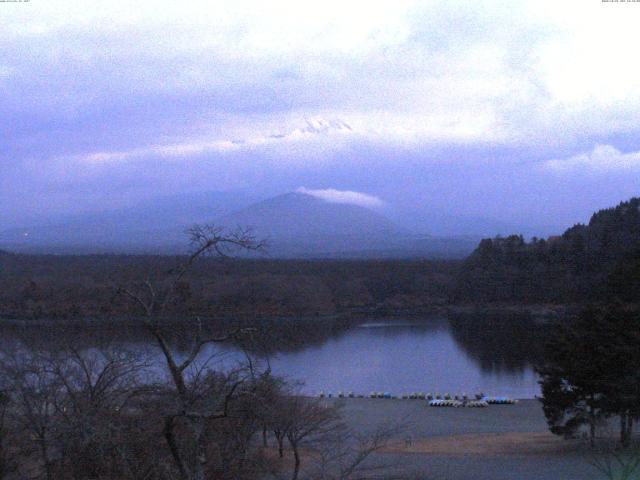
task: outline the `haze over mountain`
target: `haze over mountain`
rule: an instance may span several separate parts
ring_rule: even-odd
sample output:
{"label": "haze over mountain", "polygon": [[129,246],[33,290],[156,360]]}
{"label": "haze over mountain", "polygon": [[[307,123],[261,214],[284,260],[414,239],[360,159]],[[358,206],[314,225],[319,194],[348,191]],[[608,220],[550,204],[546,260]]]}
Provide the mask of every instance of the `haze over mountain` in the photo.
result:
{"label": "haze over mountain", "polygon": [[460,257],[470,252],[478,242],[478,237],[450,238],[434,237],[399,226],[382,213],[389,208],[380,199],[357,192],[326,190],[308,190],[302,189],[252,203],[250,196],[236,192],[164,197],[152,202],[125,209],[68,217],[31,226],[0,232],[0,244],[15,251],[67,253],[172,253],[184,251],[187,239],[183,231],[194,223],[212,223],[230,229],[250,227],[257,238],[269,240],[268,255],[276,257]]}
{"label": "haze over mountain", "polygon": [[9,249],[20,251],[66,253],[123,252],[130,253],[165,253],[175,251],[184,245],[186,238],[184,232],[190,225],[207,221],[222,216],[251,204],[256,198],[246,193],[232,192],[202,192],[178,195],[162,196],[125,208],[92,212],[73,216],[35,217],[21,225],[0,231],[0,244]]}
{"label": "haze over mountain", "polygon": [[305,193],[291,192],[267,199],[219,219],[218,222],[226,226],[242,225],[251,226],[257,235],[286,241],[304,238],[349,237],[361,237],[365,236],[376,237],[386,236],[398,233],[398,227],[381,214],[358,205],[330,202]]}

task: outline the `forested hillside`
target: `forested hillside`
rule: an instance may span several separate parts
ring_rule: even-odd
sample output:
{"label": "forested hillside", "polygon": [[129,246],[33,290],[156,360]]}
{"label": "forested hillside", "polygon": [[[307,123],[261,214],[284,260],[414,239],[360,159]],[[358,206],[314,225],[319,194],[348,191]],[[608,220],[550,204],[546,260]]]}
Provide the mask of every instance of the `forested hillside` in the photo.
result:
{"label": "forested hillside", "polygon": [[[206,258],[181,281],[179,302],[171,308],[182,315],[201,315],[205,317],[239,316],[252,318],[327,315],[356,310],[385,312],[422,309],[446,303],[459,262],[448,261],[408,261],[394,260],[366,261],[318,260],[263,260]],[[104,318],[127,316],[135,313],[126,299],[116,295],[118,288],[147,278],[161,284],[167,277],[167,273],[183,259],[177,257],[92,255],[87,256],[8,255],[0,258],[0,317],[34,319]]]}
{"label": "forested hillside", "polygon": [[[575,225],[560,236],[526,242],[520,235],[483,240],[465,262],[414,260],[290,260],[206,259],[183,282],[181,304],[175,306],[176,311],[207,316],[235,316],[268,317],[328,315],[356,310],[386,312],[419,311],[438,305],[462,303],[556,304],[577,303],[618,299],[628,302],[640,302],[640,198],[634,198],[613,208],[602,210],[593,215],[588,225]],[[0,252],[0,318],[74,318],[127,316],[131,314],[128,304],[114,294],[120,285],[146,278],[159,281],[180,261],[178,257],[97,255],[93,256],[43,256],[17,255]]]}
{"label": "forested hillside", "polygon": [[533,238],[531,242],[525,242],[522,236],[515,235],[504,238],[484,239],[465,262],[458,276],[453,295],[454,300],[461,301],[537,303],[557,303],[610,300],[615,298],[635,302],[640,299],[640,198],[633,198],[614,207],[602,210],[594,214],[587,225],[578,224],[566,230],[562,236],[545,239]]}

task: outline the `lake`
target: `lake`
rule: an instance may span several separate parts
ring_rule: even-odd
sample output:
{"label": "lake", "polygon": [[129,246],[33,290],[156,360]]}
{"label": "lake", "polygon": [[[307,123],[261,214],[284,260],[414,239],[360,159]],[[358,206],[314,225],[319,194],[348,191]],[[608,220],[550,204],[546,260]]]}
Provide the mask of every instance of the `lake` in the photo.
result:
{"label": "lake", "polygon": [[[482,392],[487,395],[533,398],[540,392],[533,365],[540,356],[544,336],[542,329],[530,320],[518,317],[485,317],[472,316],[449,318],[439,316],[405,319],[381,319],[353,322],[345,329],[308,332],[294,321],[279,330],[301,330],[294,334],[300,337],[295,345],[284,347],[274,340],[277,345],[262,361],[269,363],[274,374],[302,382],[300,389],[305,393],[315,395],[322,391],[335,394],[340,391],[366,395],[373,391],[389,392],[395,396],[413,392],[463,394],[471,395]],[[106,330],[79,329],[81,333],[55,327],[29,327],[27,336],[31,345],[35,340],[39,348],[54,348],[63,339],[80,348],[90,348],[100,344],[119,345],[151,355],[155,373],[165,371],[161,355],[144,331],[113,328]],[[231,368],[246,358],[242,351],[230,344],[211,344],[202,353],[201,358],[216,357],[211,365],[215,368]],[[185,327],[173,343],[179,356],[184,355],[193,336]],[[4,333],[2,341],[6,346],[15,343],[17,338],[25,338],[25,329],[11,335]]]}
{"label": "lake", "polygon": [[[513,319],[484,321],[478,324],[476,320],[451,321],[445,318],[431,318],[420,320],[384,320],[366,321],[328,339],[321,343],[303,347],[293,351],[270,354],[269,362],[275,374],[304,382],[303,391],[312,395],[322,391],[335,394],[339,391],[367,394],[373,391],[385,391],[397,395],[414,392],[462,394],[484,393],[488,395],[502,395],[517,398],[532,398],[540,392],[533,364],[542,342],[532,332],[531,327]],[[230,351],[231,358],[237,357]]]}

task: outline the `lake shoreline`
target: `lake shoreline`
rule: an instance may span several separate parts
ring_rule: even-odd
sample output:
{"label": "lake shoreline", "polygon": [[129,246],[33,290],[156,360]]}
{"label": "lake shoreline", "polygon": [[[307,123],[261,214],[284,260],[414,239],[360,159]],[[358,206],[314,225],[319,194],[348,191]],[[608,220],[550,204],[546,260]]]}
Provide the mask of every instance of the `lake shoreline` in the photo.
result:
{"label": "lake shoreline", "polygon": [[[230,315],[210,317],[201,317],[206,323],[217,322],[227,324],[240,322],[248,324],[252,321],[265,322],[290,321],[294,320],[305,321],[352,321],[356,322],[370,318],[376,319],[415,318],[438,315],[481,315],[528,316],[541,323],[568,316],[579,309],[577,305],[557,304],[559,305],[545,304],[451,304],[409,308],[390,308],[386,306],[345,310],[330,314],[313,314],[269,316]],[[56,318],[17,318],[13,316],[4,316],[0,313],[0,328],[4,326],[17,327],[38,327],[62,325],[73,326],[105,327],[123,325],[131,326],[140,325],[140,319],[129,316],[112,317]],[[179,325],[198,316],[194,314],[183,319],[165,319],[166,325]]]}
{"label": "lake shoreline", "polygon": [[[539,327],[529,319],[517,318],[497,319],[489,317],[476,320],[475,316],[450,318],[434,314],[423,317],[376,317],[371,316],[324,319],[313,318],[264,322],[236,336],[233,341],[206,345],[202,358],[225,353],[227,365],[245,360],[247,351],[258,360],[268,361],[275,374],[296,382],[303,381],[307,394],[350,392],[367,395],[371,392],[390,392],[398,396],[419,392],[435,394],[506,396],[514,398],[533,398],[540,391],[532,368],[543,340],[544,327]],[[26,326],[19,323],[3,328],[4,343],[30,345],[34,348],[55,349],[91,347],[133,349],[156,357],[155,343],[141,323],[126,324],[82,323],[73,325],[50,323]],[[186,328],[185,322],[167,326],[165,331],[171,345],[179,356],[188,351],[196,333],[213,338],[228,330],[251,325],[203,323],[202,330]]]}
{"label": "lake shoreline", "polygon": [[523,400],[514,405],[497,405],[484,408],[439,408],[427,406],[424,400],[347,399],[331,401],[335,403],[341,402],[343,417],[349,426],[357,431],[370,432],[383,425],[404,425],[403,431],[375,456],[375,460],[399,465],[397,472],[401,478],[445,478],[449,480],[464,480],[470,478],[478,480],[556,480],[560,478],[588,480],[597,480],[603,477],[589,462],[593,455],[583,440],[566,440],[549,433],[541,403],[536,400]]}

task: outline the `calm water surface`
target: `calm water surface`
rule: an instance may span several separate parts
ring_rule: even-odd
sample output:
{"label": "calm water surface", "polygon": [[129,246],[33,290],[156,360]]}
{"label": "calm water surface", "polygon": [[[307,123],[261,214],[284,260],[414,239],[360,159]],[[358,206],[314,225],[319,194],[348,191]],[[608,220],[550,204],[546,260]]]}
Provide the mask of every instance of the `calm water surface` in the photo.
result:
{"label": "calm water surface", "polygon": [[[380,320],[364,322],[336,333],[317,334],[301,342],[298,347],[272,354],[267,358],[274,374],[303,382],[302,391],[309,394],[316,394],[321,391],[336,393],[340,391],[367,394],[372,391],[382,391],[397,395],[414,392],[432,393],[505,395],[517,398],[532,398],[540,392],[532,364],[538,358],[543,341],[538,334],[538,330],[531,321],[511,318],[485,319],[471,317],[465,319],[429,318],[417,320]],[[84,348],[91,348],[106,342],[149,354],[153,365],[148,374],[164,374],[164,362],[159,351],[143,331],[112,333],[84,330],[74,345]],[[234,346],[215,344],[207,347],[200,358],[216,357],[210,365],[216,368],[231,368],[246,359],[245,354]],[[37,339],[41,348],[54,349],[61,338],[69,341],[71,334],[54,329],[36,330],[30,330],[31,339]],[[184,356],[193,335],[181,330],[180,334],[185,343],[175,342],[177,356]],[[10,345],[22,337],[3,335],[0,343]],[[304,331],[299,331],[299,336],[304,337]]]}
{"label": "calm water surface", "polygon": [[385,391],[395,394],[421,392],[461,394],[482,392],[488,395],[504,395],[516,398],[532,398],[540,392],[530,355],[532,337],[516,328],[505,330],[485,325],[470,331],[465,324],[453,326],[447,319],[433,319],[426,322],[382,321],[364,323],[318,345],[309,346],[297,351],[274,354],[269,359],[274,373],[304,382],[303,390],[308,393],[348,391],[366,394],[372,391]]}

